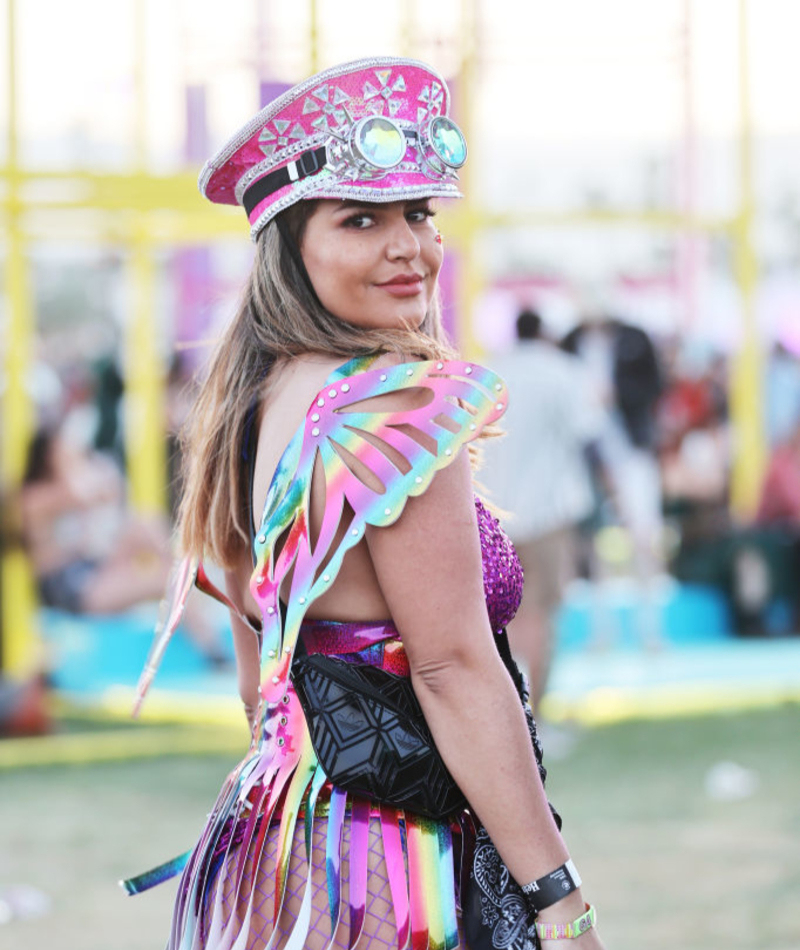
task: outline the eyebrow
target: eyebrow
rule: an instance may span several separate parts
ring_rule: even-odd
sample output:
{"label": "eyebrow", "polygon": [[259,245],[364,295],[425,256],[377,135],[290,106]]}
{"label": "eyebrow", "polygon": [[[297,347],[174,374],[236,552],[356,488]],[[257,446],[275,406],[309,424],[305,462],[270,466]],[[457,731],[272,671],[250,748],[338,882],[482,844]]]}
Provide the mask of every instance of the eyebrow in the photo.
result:
{"label": "eyebrow", "polygon": [[353,208],[366,209],[374,208],[375,203],[360,201],[353,199],[343,199],[334,210],[335,212],[349,210]]}
{"label": "eyebrow", "polygon": [[[335,213],[357,209],[367,211],[374,211],[396,202],[374,202],[360,201],[356,199],[343,199],[335,209],[333,209]],[[432,200],[429,196],[420,196],[422,197],[400,200],[405,205],[416,205],[426,203]]]}

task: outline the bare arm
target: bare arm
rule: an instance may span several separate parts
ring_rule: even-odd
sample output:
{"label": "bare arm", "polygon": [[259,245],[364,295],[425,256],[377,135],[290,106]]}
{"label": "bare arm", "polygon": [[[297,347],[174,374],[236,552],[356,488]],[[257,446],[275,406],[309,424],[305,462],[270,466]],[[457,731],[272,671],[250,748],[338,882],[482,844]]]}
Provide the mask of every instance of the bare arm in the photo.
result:
{"label": "bare arm", "polygon": [[[408,654],[413,685],[444,761],[484,825],[515,879],[523,884],[547,874],[565,862],[570,855],[552,817],[541,782],[520,701],[494,645],[483,594],[481,554],[468,457],[464,451],[452,465],[437,474],[428,490],[420,497],[410,499],[402,516],[392,527],[368,529],[367,540],[379,582]],[[570,922],[584,911],[584,901],[579,889],[541,913],[540,921]],[[578,938],[581,947],[602,947],[595,931]]]}

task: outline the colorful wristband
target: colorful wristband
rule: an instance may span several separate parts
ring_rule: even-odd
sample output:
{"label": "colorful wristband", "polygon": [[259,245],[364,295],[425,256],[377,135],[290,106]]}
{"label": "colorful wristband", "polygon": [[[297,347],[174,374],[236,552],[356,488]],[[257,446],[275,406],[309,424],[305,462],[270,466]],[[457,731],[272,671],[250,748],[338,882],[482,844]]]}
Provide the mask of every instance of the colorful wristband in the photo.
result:
{"label": "colorful wristband", "polygon": [[571,923],[542,924],[538,923],[535,924],[537,934],[540,940],[567,939],[572,939],[577,937],[594,927],[596,922],[596,911],[593,906],[586,904],[586,912]]}
{"label": "colorful wristband", "polygon": [[563,865],[543,877],[523,886],[522,891],[535,911],[538,912],[550,906],[569,894],[581,885],[581,878],[571,859]]}

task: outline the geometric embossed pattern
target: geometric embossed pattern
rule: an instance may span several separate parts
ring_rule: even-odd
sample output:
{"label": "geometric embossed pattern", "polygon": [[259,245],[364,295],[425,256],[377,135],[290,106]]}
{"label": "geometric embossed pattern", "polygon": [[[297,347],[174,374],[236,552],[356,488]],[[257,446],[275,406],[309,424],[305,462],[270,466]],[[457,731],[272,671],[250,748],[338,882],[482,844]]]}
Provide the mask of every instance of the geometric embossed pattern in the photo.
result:
{"label": "geometric embossed pattern", "polygon": [[376,667],[351,663],[333,656],[313,654],[295,658],[292,668],[292,678],[307,721],[314,750],[325,773],[335,786],[382,802],[436,819],[443,819],[466,805],[463,795],[445,766],[436,748],[409,679]]}

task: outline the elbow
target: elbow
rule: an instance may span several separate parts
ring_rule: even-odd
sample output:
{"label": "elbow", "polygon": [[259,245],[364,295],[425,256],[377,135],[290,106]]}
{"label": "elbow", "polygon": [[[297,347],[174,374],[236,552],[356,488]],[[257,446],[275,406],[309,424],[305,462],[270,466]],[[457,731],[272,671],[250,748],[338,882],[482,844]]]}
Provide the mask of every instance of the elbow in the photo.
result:
{"label": "elbow", "polygon": [[445,697],[454,692],[464,695],[464,688],[471,678],[484,675],[491,660],[474,649],[458,647],[450,650],[445,654],[424,656],[410,662],[410,671],[413,684],[416,691],[440,697]]}

